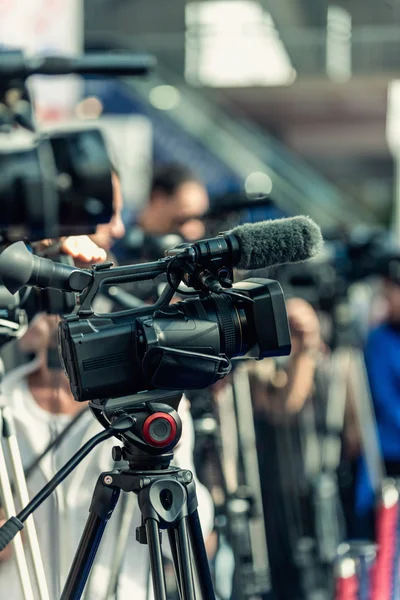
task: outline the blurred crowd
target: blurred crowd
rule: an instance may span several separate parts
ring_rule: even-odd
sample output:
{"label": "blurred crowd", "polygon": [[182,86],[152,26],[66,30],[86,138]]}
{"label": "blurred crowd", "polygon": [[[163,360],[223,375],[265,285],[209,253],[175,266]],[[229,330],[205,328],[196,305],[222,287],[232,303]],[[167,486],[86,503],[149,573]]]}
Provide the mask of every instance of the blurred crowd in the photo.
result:
{"label": "blurred crowd", "polygon": [[[333,269],[322,262],[315,265],[315,278],[305,287],[287,279],[284,267],[256,275],[282,279],[292,340],[291,356],[236,364],[232,373],[212,388],[186,394],[179,406],[184,432],[175,453],[174,463],[195,473],[202,528],[217,594],[220,599],[243,599],[244,571],[240,573],[238,539],[247,540],[248,533],[235,531],[235,514],[228,510],[231,496],[246,498],[246,461],[235,462],[233,481],[230,469],[230,451],[245,454],[249,448],[230,448],[224,428],[229,419],[238,420],[226,403],[227,393],[238,386],[237,377],[248,384],[249,414],[252,423],[271,589],[260,587],[259,597],[281,600],[304,600],[316,589],[333,598],[333,569],[338,545],[348,539],[375,540],[374,513],[380,482],[374,480],[371,464],[379,463],[380,472],[396,479],[400,474],[400,281],[391,273],[344,283],[335,274],[328,300],[315,283],[321,270]],[[56,333],[60,316],[38,312],[31,321],[25,334],[15,344],[16,348],[2,381],[2,403],[12,409],[31,498],[90,437],[102,429],[84,403],[76,403],[58,358]],[[113,170],[114,213],[109,223],[98,226],[94,236],[63,238],[60,249],[81,267],[108,260],[121,265],[157,258],[173,239],[190,242],[210,235],[207,218],[210,197],[198,176],[183,165],[165,164],[154,168],[148,201],[139,213],[122,220],[123,199],[117,164]],[[114,467],[110,449],[116,440],[103,443],[68,477],[34,514],[51,598],[59,598],[86,520],[95,482],[101,472]],[[125,496],[107,526],[85,594],[91,600],[107,598],[147,598],[150,591],[147,549],[136,542],[134,530],[141,523],[138,508]],[[15,600],[22,598],[12,549],[8,547],[0,555],[0,588]],[[139,302],[152,304],[167,282],[159,280],[150,284],[125,286],[128,294]],[[97,314],[126,308],[122,297],[103,294],[96,299]],[[130,531],[122,560],[115,568],[114,559],[121,528],[131,510]],[[42,255],[55,244],[55,239],[41,242]],[[112,590],[107,586],[116,567]],[[249,511],[245,518],[250,522],[254,515]],[[238,279],[252,274],[236,273]],[[165,543],[166,562],[170,551]],[[176,594],[171,583],[171,599]],[[183,299],[177,293],[173,302]]]}

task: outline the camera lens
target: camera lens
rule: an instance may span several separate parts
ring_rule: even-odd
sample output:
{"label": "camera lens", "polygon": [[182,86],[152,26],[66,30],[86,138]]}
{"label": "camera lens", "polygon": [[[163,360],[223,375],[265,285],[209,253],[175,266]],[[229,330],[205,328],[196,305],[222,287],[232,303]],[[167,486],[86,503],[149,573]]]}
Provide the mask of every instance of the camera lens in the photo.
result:
{"label": "camera lens", "polygon": [[220,335],[220,353],[230,357],[235,357],[244,355],[248,350],[250,342],[249,335],[248,318],[243,304],[227,296],[213,294],[203,300],[195,299],[187,300],[181,303],[183,311],[189,316],[194,316],[199,319],[217,323]]}

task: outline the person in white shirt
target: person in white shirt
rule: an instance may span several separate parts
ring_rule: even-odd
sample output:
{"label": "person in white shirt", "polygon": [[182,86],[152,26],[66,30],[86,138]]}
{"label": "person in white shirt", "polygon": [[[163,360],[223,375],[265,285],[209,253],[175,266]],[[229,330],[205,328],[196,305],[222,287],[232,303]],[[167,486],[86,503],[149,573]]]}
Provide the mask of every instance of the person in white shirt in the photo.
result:
{"label": "person in white shirt", "polygon": [[[29,330],[20,343],[24,351],[37,353],[33,361],[10,372],[5,377],[2,385],[3,399],[12,409],[16,425],[17,436],[25,469],[66,426],[76,414],[84,409],[87,403],[76,403],[70,391],[68,381],[62,371],[50,369],[47,365],[47,348],[55,342],[56,317],[40,314],[34,320]],[[53,493],[34,514],[51,599],[59,597],[88,515],[88,510],[96,482],[100,473],[114,467],[110,452],[118,440],[112,438],[98,446]],[[89,411],[85,411],[60,444],[45,456],[28,481],[30,497],[37,493],[84,443],[103,429]],[[149,568],[147,547],[137,544],[135,537],[135,529],[140,523],[140,515],[137,507],[118,585],[118,599],[146,598]],[[118,506],[109,522],[94,565],[95,573],[90,579],[89,600],[103,600],[121,520],[121,511]],[[173,464],[194,471],[192,459],[194,442],[193,429],[187,400],[183,397],[179,409],[183,427],[182,437],[177,447]],[[9,597],[18,600],[21,596],[17,574],[13,559],[9,556],[0,563],[0,589],[8,589]],[[211,500],[205,488],[197,480],[196,484],[199,503],[199,511],[205,537],[211,532],[213,523],[213,510]]]}

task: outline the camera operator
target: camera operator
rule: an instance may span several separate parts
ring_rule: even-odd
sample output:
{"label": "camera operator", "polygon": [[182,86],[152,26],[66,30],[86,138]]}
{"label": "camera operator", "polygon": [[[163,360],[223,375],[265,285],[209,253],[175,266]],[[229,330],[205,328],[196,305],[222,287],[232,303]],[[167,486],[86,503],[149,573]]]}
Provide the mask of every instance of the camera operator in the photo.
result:
{"label": "camera operator", "polygon": [[[41,313],[37,315],[26,334],[20,341],[20,347],[24,352],[35,355],[34,360],[8,373],[3,382],[3,398],[13,410],[23,462],[26,468],[75,417],[74,425],[62,442],[44,457],[27,482],[31,497],[58,471],[80,446],[102,428],[87,411],[83,410],[86,404],[75,402],[69,387],[69,383],[57,359],[56,336],[58,317]],[[51,598],[59,597],[85,524],[96,480],[102,471],[112,468],[111,449],[116,440],[110,440],[91,452],[89,460],[84,461],[34,514]],[[135,510],[132,530],[118,580],[118,598],[146,598],[149,573],[148,554],[135,540],[134,528],[140,524],[139,509]],[[109,571],[122,517],[122,502],[109,523],[94,566],[93,576],[90,581],[88,599],[103,598],[108,584]],[[109,224],[99,226],[90,243],[85,238],[86,250],[97,240],[108,250],[114,238],[123,235],[124,230],[120,218],[122,203],[118,179],[114,176],[114,215]],[[192,464],[193,431],[187,404],[182,400],[179,411],[183,426],[183,435],[176,450],[174,463],[194,471]],[[3,589],[7,589],[11,598],[18,600],[20,596],[18,580],[14,564],[7,549],[1,557],[0,574]],[[205,535],[211,530],[213,513],[210,499],[205,489],[198,483],[199,510]],[[67,251],[70,245],[78,259],[88,258],[86,253],[78,249],[76,240],[67,239],[63,243]]]}
{"label": "camera operator", "polygon": [[135,220],[143,231],[158,235],[163,235],[173,233],[181,235],[186,241],[192,241],[202,238],[205,234],[205,228],[202,219],[209,206],[209,198],[204,185],[190,169],[178,164],[166,164],[155,169],[153,175],[150,188],[149,200]]}
{"label": "camera operator", "polygon": [[295,558],[295,543],[300,535],[297,528],[302,527],[302,516],[296,513],[296,508],[304,482],[300,440],[297,418],[305,403],[312,393],[317,365],[322,346],[319,321],[317,315],[311,305],[299,298],[287,299],[287,308],[292,340],[292,352],[285,364],[278,361],[266,360],[249,365],[263,499],[266,530],[274,598],[281,600],[299,600],[304,598],[301,586],[300,575]]}
{"label": "camera operator", "polygon": [[114,243],[125,235],[125,227],[122,219],[123,201],[120,178],[117,169],[114,165],[111,172],[113,195],[113,213],[109,222],[96,225],[96,232],[89,236],[71,236],[61,239],[58,243],[50,239],[34,243],[33,246],[36,252],[43,253],[48,249],[47,255],[55,254],[58,252],[71,256],[74,260],[76,265],[86,269],[89,264],[106,261],[108,253]]}
{"label": "camera operator", "polygon": [[[207,211],[209,206],[209,200],[207,191],[204,185],[193,171],[183,165],[175,163],[168,163],[154,168],[149,187],[149,194],[146,203],[127,226],[126,237],[116,242],[112,248],[112,260],[116,259],[120,265],[124,265],[141,262],[146,262],[160,258],[166,249],[174,246],[183,241],[194,241],[205,236],[206,232],[203,216]],[[160,276],[157,280],[135,283],[124,284],[124,290],[140,300],[149,303],[155,302],[160,294],[160,288],[166,281],[165,276]],[[108,241],[101,238],[90,236],[100,245],[109,246]],[[118,298],[113,298],[114,304],[118,305]],[[127,308],[122,305],[118,308]]]}
{"label": "camera operator", "polygon": [[[20,343],[22,351],[36,354],[33,361],[9,373],[4,379],[3,388],[4,397],[13,410],[22,457],[25,466],[44,450],[48,443],[58,436],[74,417],[84,409],[85,404],[76,402],[71,394],[68,381],[61,369],[49,364],[49,355],[56,352],[56,334],[58,317],[39,313]],[[95,482],[102,471],[111,468],[111,447],[115,444],[113,440],[103,444],[93,452],[35,513],[39,539],[51,596],[55,598],[59,596],[86,520]],[[88,411],[84,411],[67,436],[58,447],[46,456],[28,481],[29,490],[32,496],[64,465],[77,448],[81,446],[101,428]],[[119,598],[130,598],[134,593],[139,598],[144,598],[147,587],[147,552],[135,541],[134,528],[130,536],[131,546],[128,550],[120,578]],[[117,508],[109,524],[95,564],[90,598],[102,597],[108,582],[107,576],[121,518]],[[191,462],[193,435],[187,404],[183,400],[179,411],[183,425],[183,434],[175,455],[174,463],[193,469]],[[18,580],[11,560],[0,566],[0,578],[12,593],[13,598],[18,599]],[[197,483],[200,512],[205,533],[211,529],[212,510],[209,504],[208,493]],[[137,517],[133,526],[140,525]],[[8,550],[3,559],[10,558]]]}
{"label": "camera operator", "polygon": [[[292,352],[286,368],[282,370],[277,369],[273,362],[265,361],[253,363],[249,368],[253,377],[254,405],[255,411],[261,415],[267,415],[269,419],[279,421],[298,413],[309,396],[312,389],[316,365],[316,360],[320,352],[322,343],[318,318],[313,308],[304,300],[297,298],[287,299],[287,310],[291,333],[292,345]],[[266,394],[266,382],[271,382],[271,387]]]}

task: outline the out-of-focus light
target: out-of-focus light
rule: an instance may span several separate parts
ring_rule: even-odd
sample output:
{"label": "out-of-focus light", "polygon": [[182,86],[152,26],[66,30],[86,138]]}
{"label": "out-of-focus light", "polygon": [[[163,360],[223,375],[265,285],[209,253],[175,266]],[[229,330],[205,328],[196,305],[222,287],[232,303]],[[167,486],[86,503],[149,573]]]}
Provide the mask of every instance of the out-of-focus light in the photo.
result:
{"label": "out-of-focus light", "polygon": [[189,2],[186,6],[185,76],[190,83],[219,87],[227,86],[238,87],[256,85],[274,86],[291,84],[297,76],[271,15],[256,0],[210,0],[206,2]]}
{"label": "out-of-focus light", "polygon": [[271,193],[273,186],[272,180],[267,173],[261,172],[252,172],[246,178],[244,186],[246,195],[252,198],[261,198],[267,196]]}
{"label": "out-of-focus light", "polygon": [[177,107],[180,101],[180,95],[179,91],[176,87],[168,85],[161,85],[155,87],[150,90],[149,97],[150,103],[155,107],[161,110],[171,110]]}
{"label": "out-of-focus light", "polygon": [[387,104],[386,125],[386,139],[395,163],[395,180],[393,204],[392,227],[391,227],[396,240],[400,241],[400,80],[394,80],[389,83],[388,90]]}
{"label": "out-of-focus light", "polygon": [[351,44],[352,28],[352,19],[351,15],[347,10],[340,6],[334,5],[329,5],[327,13],[327,29],[326,52],[326,73],[334,82],[343,83],[349,80],[352,74],[352,48]]}
{"label": "out-of-focus light", "polygon": [[386,128],[386,137],[389,148],[394,154],[400,154],[400,80],[394,80],[389,83],[388,90],[387,105]]}
{"label": "out-of-focus light", "polygon": [[78,118],[83,120],[90,119],[96,119],[100,117],[103,111],[103,105],[99,98],[93,96],[86,98],[77,104],[75,108],[75,113]]}

